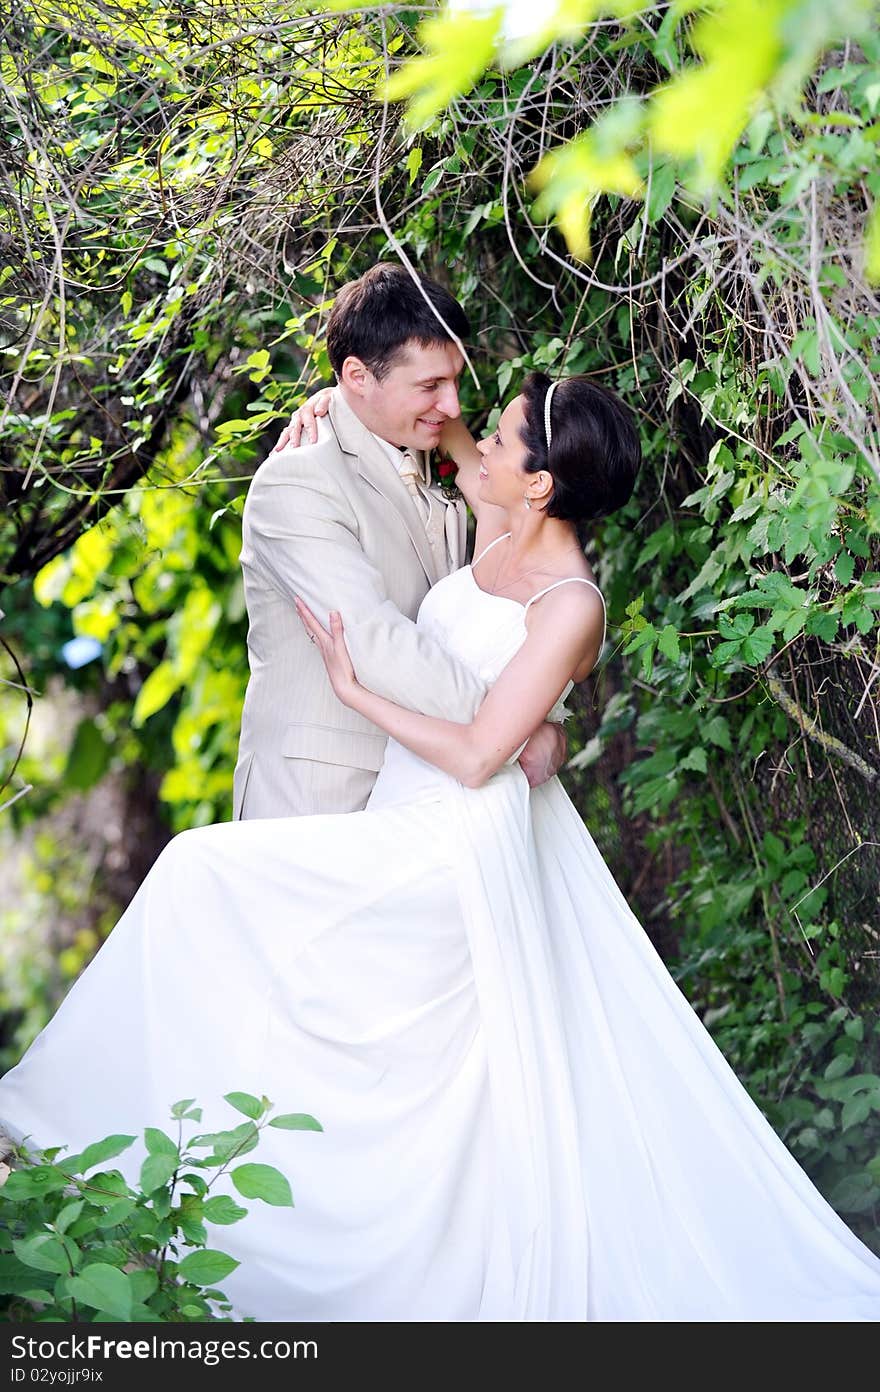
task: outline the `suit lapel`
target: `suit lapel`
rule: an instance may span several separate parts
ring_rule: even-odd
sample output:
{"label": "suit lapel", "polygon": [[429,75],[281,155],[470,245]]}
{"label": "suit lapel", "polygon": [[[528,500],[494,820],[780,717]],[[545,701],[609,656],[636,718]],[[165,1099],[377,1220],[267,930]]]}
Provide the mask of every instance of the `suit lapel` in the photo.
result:
{"label": "suit lapel", "polygon": [[336,390],[331,401],[330,419],[342,450],[356,459],[358,474],[393,506],[403,522],[429,582],[433,585],[439,579],[424,524],[409,493],[390,460],[383,452],[369,431],[364,427],[344,401],[340,392]]}

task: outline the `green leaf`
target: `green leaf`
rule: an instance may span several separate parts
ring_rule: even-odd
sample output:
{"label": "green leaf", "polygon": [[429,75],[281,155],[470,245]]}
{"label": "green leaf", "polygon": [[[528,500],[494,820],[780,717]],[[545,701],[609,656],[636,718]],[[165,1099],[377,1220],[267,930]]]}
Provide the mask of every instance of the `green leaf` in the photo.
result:
{"label": "green leaf", "polygon": [[835,575],[839,583],[844,586],[848,586],[851,582],[853,578],[855,563],[853,556],[847,551],[841,551],[835,564]]}
{"label": "green leaf", "polygon": [[731,639],[736,638],[741,639],[747,636],[754,628],[755,620],[753,615],[739,613],[729,617],[723,614],[719,617],[719,631],[722,637]]}
{"label": "green leaf", "polygon": [[[841,996],[846,984],[846,975],[843,969],[837,965],[820,973],[820,986],[836,998]],[[839,1058],[835,1058],[830,1067],[839,1062]],[[838,1077],[838,1073],[830,1075],[826,1072],[825,1076]],[[844,1055],[838,1057],[848,1057]]]}
{"label": "green leaf", "polygon": [[728,719],[721,715],[716,715],[701,727],[702,734],[717,746],[729,752],[733,751]]}
{"label": "green leaf", "polygon": [[150,1154],[171,1156],[176,1162],[179,1158],[179,1151],[173,1140],[159,1129],[148,1127],[144,1133],[145,1143]]}
{"label": "green leaf", "polygon": [[691,770],[706,773],[707,769],[707,757],[705,749],[701,747],[696,747],[691,749],[682,761],[679,767],[683,770]]}
{"label": "green leaf", "polygon": [[841,1127],[844,1132],[854,1126],[863,1124],[871,1113],[871,1104],[870,1099],[863,1096],[857,1096],[849,1099],[843,1106],[841,1120]]}
{"label": "green leaf", "polygon": [[238,1167],[231,1172],[231,1177],[235,1186],[244,1197],[260,1199],[273,1206],[294,1206],[289,1182],[275,1167],[257,1163],[250,1163]]}
{"label": "green leaf", "polygon": [[132,1290],[128,1275],[117,1268],[101,1262],[95,1262],[84,1267],[78,1275],[67,1278],[66,1289],[73,1299],[121,1320],[130,1320],[132,1303]]}
{"label": "green leaf", "polygon": [[808,612],[806,608],[801,609],[791,612],[785,619],[782,629],[783,640],[786,642],[790,641],[794,636],[803,629],[809,616]]}
{"label": "green leaf", "polygon": [[87,719],[80,722],[69,752],[62,780],[69,787],[83,792],[98,782],[108,768],[111,758],[111,747],[104,739],[93,719]]}
{"label": "green leaf", "polygon": [[178,1227],[189,1245],[200,1247],[204,1246],[207,1241],[207,1232],[203,1222],[198,1218],[181,1214],[178,1219]]}
{"label": "green leaf", "polygon": [[202,1197],[208,1192],[208,1185],[202,1175],[188,1171],[180,1176],[181,1183],[190,1187],[196,1196]]}
{"label": "green leaf", "polygon": [[438,17],[429,19],[419,26],[418,39],[425,55],[412,59],[392,74],[385,85],[384,94],[390,102],[409,97],[409,122],[415,126],[426,125],[449,101],[472,87],[479,79],[491,61],[503,14],[499,7],[487,15],[475,15],[467,12],[446,10]]}
{"label": "green leaf", "polygon": [[219,1225],[228,1225],[236,1222],[247,1215],[248,1210],[235,1203],[231,1196],[219,1195],[205,1200],[203,1207],[203,1216],[209,1222]]}
{"label": "green leaf", "polygon": [[845,536],[845,546],[854,555],[866,560],[870,558],[871,550],[869,542],[865,532],[864,524],[858,524],[848,529]]}
{"label": "green leaf", "polygon": [[81,1153],[68,1157],[60,1157],[58,1164],[69,1173],[85,1173],[96,1165],[114,1157],[126,1150],[134,1143],[136,1137],[131,1135],[115,1134],[85,1148]]}
{"label": "green leaf", "polygon": [[421,168],[423,157],[423,150],[421,146],[416,145],[410,150],[406,160],[406,168],[408,175],[408,181],[411,186],[413,184]]}
{"label": "green leaf", "polygon": [[680,644],[679,635],[674,626],[666,625],[660,631],[657,646],[659,651],[672,661],[677,661],[680,656]]}
{"label": "green leaf", "polygon": [[239,435],[257,435],[274,416],[273,412],[264,412],[245,418],[239,418],[219,423],[216,428],[216,434],[221,442],[230,436]]}
{"label": "green leaf", "polygon": [[128,1185],[121,1172],[114,1170],[97,1172],[89,1177],[82,1190],[83,1197],[91,1204],[103,1207],[112,1197],[119,1200],[130,1199],[130,1193]]}
{"label": "green leaf", "polygon": [[176,1170],[178,1162],[176,1156],[161,1153],[149,1155],[142,1165],[140,1173],[140,1186],[146,1194],[150,1194],[167,1184]]}
{"label": "green leaf", "polygon": [[59,1169],[53,1166],[34,1166],[15,1170],[9,1175],[2,1192],[4,1198],[11,1200],[24,1200],[37,1197],[65,1188],[69,1181],[68,1177]]}
{"label": "green leaf", "polygon": [[266,350],[258,350],[251,353],[246,360],[246,366],[251,369],[249,376],[250,381],[258,384],[263,381],[270,371],[270,353]]}
{"label": "green leaf", "polygon": [[685,590],[676,597],[682,604],[704,589],[711,589],[723,573],[724,565],[715,555],[710,555]]}
{"label": "green leaf", "polygon": [[129,1198],[120,1198],[114,1202],[110,1203],[100,1220],[99,1225],[101,1229],[111,1228],[129,1219],[136,1209],[136,1201]]}
{"label": "green leaf", "polygon": [[834,1187],[828,1196],[829,1203],[839,1211],[853,1213],[867,1212],[872,1208],[880,1195],[880,1190],[868,1173],[848,1175]]}
{"label": "green leaf", "polygon": [[880,283],[880,199],[875,201],[866,225],[864,248],[865,275],[869,282],[876,285]]}
{"label": "green leaf", "polygon": [[657,638],[657,631],[654,625],[648,622],[644,622],[637,632],[632,636],[624,649],[625,654],[633,653],[649,645],[655,645]]}
{"label": "green leaf", "polygon": [[257,1146],[259,1141],[259,1132],[253,1121],[249,1121],[229,1131],[214,1133],[207,1133],[191,1138],[190,1147],[213,1146],[213,1153],[200,1163],[210,1165],[221,1165],[233,1158],[246,1154]]}
{"label": "green leaf", "polygon": [[322,1125],[312,1116],[308,1114],[283,1114],[273,1118],[269,1122],[269,1126],[281,1129],[296,1130],[323,1131]]}
{"label": "green leaf", "polygon": [[599,194],[610,194],[631,198],[640,197],[643,192],[643,183],[634,160],[627,147],[626,135],[622,129],[626,124],[632,132],[640,120],[638,103],[624,99],[588,130],[544,155],[531,175],[531,182],[541,192],[535,204],[535,217],[548,219],[554,216],[573,256],[586,260],[591,254],[590,236],[591,210]]}
{"label": "green leaf", "polygon": [[72,1264],[67,1250],[59,1238],[49,1232],[37,1234],[29,1238],[13,1240],[13,1250],[16,1256],[24,1265],[43,1272],[68,1273]]}
{"label": "green leaf", "polygon": [[132,724],[136,729],[141,727],[146,720],[166,706],[181,685],[182,679],[170,662],[164,661],[149,674],[139,691],[132,712]]}
{"label": "green leaf", "polygon": [[157,1271],[150,1269],[139,1269],[127,1273],[133,1300],[138,1303],[142,1303],[146,1301],[154,1294],[158,1287],[159,1281]]}
{"label": "green leaf", "polygon": [[79,1199],[65,1205],[57,1215],[54,1226],[58,1232],[64,1233],[79,1216],[85,1206],[85,1200]]}
{"label": "green leaf", "polygon": [[178,1268],[180,1276],[186,1280],[200,1286],[211,1286],[222,1280],[239,1266],[239,1262],[223,1252],[209,1249],[190,1253],[181,1261]]}
{"label": "green leaf", "polygon": [[259,1119],[265,1109],[259,1099],[249,1094],[241,1092],[232,1092],[224,1096],[224,1100],[236,1109],[253,1120]]}
{"label": "green leaf", "polygon": [[830,1081],[838,1079],[842,1077],[852,1069],[854,1061],[853,1056],[848,1053],[842,1053],[835,1056],[828,1065],[825,1070],[823,1075],[826,1081]]}
{"label": "green leaf", "polygon": [[742,643],[741,654],[744,660],[749,664],[756,665],[762,663],[769,655],[775,645],[774,635],[768,627],[760,626],[748,635]]}
{"label": "green leaf", "polygon": [[676,185],[676,167],[670,163],[657,163],[651,170],[650,187],[647,199],[647,219],[650,224],[657,222],[667,210],[672,200]]}
{"label": "green leaf", "polygon": [[[764,835],[762,844],[769,860],[777,866],[781,864],[785,858],[786,854],[786,848],[784,842],[775,833],[768,831]],[[775,868],[773,874],[777,873]]]}
{"label": "green leaf", "polygon": [[22,1295],[33,1288],[35,1279],[34,1272],[34,1267],[19,1261],[17,1257],[7,1253],[0,1253],[0,1294],[4,1295],[9,1294]]}
{"label": "green leaf", "polygon": [[741,644],[740,640],[729,640],[716,645],[712,652],[711,657],[713,665],[720,666],[738,656],[740,652]]}
{"label": "green leaf", "polygon": [[834,641],[840,625],[840,617],[838,613],[813,611],[807,619],[806,630],[809,634],[816,636],[828,643]]}

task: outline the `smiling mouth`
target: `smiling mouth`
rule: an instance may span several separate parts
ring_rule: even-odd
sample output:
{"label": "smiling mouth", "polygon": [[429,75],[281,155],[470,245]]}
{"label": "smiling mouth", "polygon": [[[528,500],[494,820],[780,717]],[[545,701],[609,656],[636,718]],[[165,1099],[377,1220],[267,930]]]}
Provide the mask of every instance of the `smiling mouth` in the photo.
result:
{"label": "smiling mouth", "polygon": [[480,465],[479,472],[479,478],[482,480],[488,478],[488,472],[484,465]]}
{"label": "smiling mouth", "polygon": [[421,424],[432,430],[437,430],[441,429],[445,422],[444,420],[435,421],[424,418],[419,418]]}

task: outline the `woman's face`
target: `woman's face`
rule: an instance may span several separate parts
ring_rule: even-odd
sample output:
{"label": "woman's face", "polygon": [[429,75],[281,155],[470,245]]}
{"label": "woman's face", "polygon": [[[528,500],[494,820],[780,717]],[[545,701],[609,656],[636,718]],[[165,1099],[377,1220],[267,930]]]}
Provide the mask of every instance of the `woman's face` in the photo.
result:
{"label": "woman's face", "polygon": [[493,434],[478,442],[477,448],[481,456],[479,495],[482,500],[507,508],[521,504],[528,485],[538,476],[527,473],[524,467],[526,449],[520,437],[520,430],[524,422],[523,397],[518,395],[504,410]]}

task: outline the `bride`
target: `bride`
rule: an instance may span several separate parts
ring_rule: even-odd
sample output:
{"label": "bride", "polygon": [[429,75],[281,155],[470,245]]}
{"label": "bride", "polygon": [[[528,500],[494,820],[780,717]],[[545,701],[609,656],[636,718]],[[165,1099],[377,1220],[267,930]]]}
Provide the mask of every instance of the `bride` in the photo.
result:
{"label": "bride", "polygon": [[254,1208],[222,1244],[243,1263],[224,1284],[239,1313],[269,1320],[851,1321],[880,1319],[880,1264],[822,1199],[751,1101],[665,970],[556,778],[532,793],[515,760],[519,747],[593,665],[604,641],[604,606],[578,543],[576,526],[627,500],[639,449],[631,416],[613,396],[582,378],[530,377],[491,437],[475,447],[462,426],[449,445],[477,520],[477,560],[438,583],[423,601],[417,623],[493,685],[470,726],[421,716],[360,687],[345,647],[344,615],[332,615],[329,633],[302,604],[298,613],[322,653],[337,696],[390,734],[385,763],[365,812],[226,824],[180,834],[162,854],[112,935],[21,1063],[0,1082],[0,1115],[15,1134],[78,1147],[109,1132],[162,1124],[177,1097],[198,1097],[207,1129],[225,1125],[221,1094],[242,1088],[318,1115],[324,1133],[263,1132],[261,1157],[291,1174],[297,1209]]}

